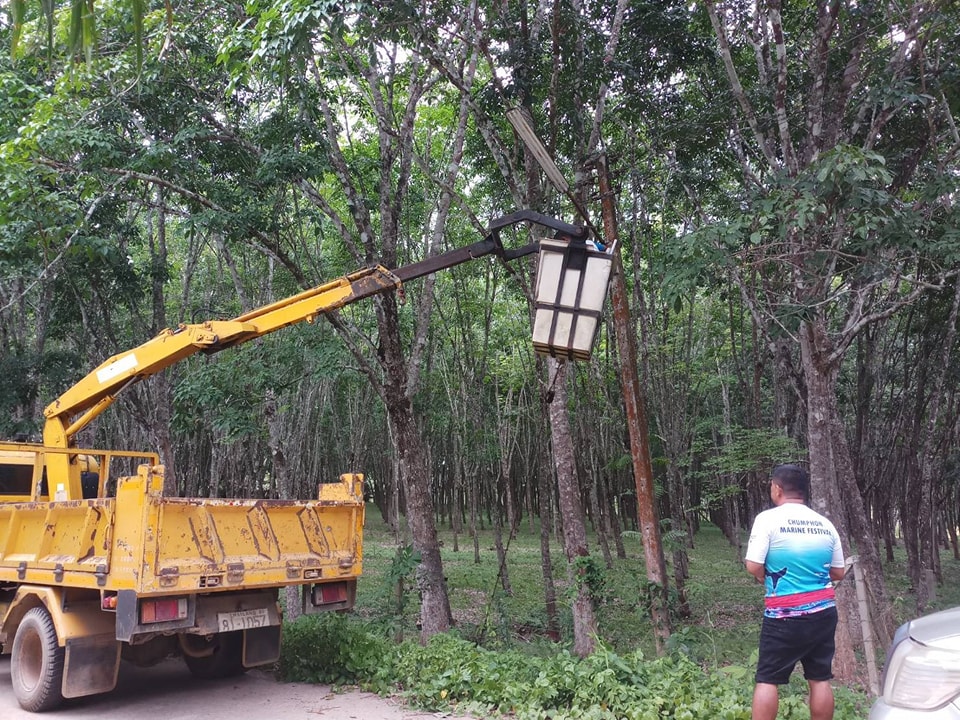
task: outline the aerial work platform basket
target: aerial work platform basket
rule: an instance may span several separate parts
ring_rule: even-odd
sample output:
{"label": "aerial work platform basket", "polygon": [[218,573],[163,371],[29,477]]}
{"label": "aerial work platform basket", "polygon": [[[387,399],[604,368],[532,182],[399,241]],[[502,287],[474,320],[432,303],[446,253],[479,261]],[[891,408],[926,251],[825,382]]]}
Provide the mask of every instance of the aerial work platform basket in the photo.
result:
{"label": "aerial work platform basket", "polygon": [[533,344],[538,353],[571,360],[589,360],[598,331],[612,265],[613,254],[597,247],[592,241],[581,238],[546,239],[539,240],[539,262],[536,283],[535,317],[533,331]]}

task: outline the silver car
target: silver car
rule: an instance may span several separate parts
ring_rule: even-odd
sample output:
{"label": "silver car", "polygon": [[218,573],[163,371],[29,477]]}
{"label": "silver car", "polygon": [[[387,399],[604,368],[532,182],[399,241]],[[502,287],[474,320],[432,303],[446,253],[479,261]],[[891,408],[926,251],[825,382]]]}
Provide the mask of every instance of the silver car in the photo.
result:
{"label": "silver car", "polygon": [[883,681],[882,696],[876,700],[869,715],[869,720],[960,720],[960,607],[918,618],[903,625],[897,631],[888,655]]}

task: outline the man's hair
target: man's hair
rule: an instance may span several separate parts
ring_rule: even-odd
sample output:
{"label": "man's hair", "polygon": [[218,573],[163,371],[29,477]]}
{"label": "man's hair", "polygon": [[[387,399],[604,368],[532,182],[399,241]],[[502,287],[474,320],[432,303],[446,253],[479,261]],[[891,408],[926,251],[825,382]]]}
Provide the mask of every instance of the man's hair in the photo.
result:
{"label": "man's hair", "polygon": [[773,481],[780,485],[786,496],[790,497],[801,498],[805,500],[809,497],[809,490],[810,486],[808,474],[799,466],[792,464],[783,464],[774,468],[771,475]]}

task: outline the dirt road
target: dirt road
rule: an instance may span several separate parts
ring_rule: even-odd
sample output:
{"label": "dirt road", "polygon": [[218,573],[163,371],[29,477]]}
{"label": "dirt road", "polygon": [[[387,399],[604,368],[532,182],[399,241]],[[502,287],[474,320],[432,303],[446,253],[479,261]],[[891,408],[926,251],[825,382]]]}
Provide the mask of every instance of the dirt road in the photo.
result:
{"label": "dirt road", "polygon": [[258,671],[251,671],[241,677],[219,681],[200,681],[192,677],[180,660],[170,660],[150,669],[141,669],[122,663],[118,688],[109,694],[70,700],[56,711],[40,715],[22,711],[13,695],[10,676],[10,659],[8,655],[0,657],[0,719],[5,720],[34,720],[60,718],[75,720],[127,720],[134,718],[149,720],[333,720],[434,720],[441,717],[447,720],[470,720],[449,715],[433,715],[410,710],[396,701],[359,691],[335,692],[327,686],[277,682],[271,675]]}

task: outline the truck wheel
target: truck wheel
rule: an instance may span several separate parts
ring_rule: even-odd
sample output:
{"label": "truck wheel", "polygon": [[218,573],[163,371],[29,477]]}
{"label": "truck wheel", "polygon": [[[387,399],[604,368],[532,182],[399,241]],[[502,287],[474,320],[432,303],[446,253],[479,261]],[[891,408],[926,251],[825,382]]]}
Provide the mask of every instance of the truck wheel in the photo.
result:
{"label": "truck wheel", "polygon": [[64,664],[64,648],[59,646],[56,629],[46,608],[37,607],[28,611],[21,621],[14,638],[12,648],[11,674],[14,693],[21,707],[28,711],[39,712],[51,710],[63,702],[62,687]]}
{"label": "truck wheel", "polygon": [[243,631],[234,631],[214,635],[208,640],[194,636],[181,635],[184,647],[184,659],[189,670],[194,676],[204,679],[220,679],[239,675],[246,671],[242,663],[243,645]]}

